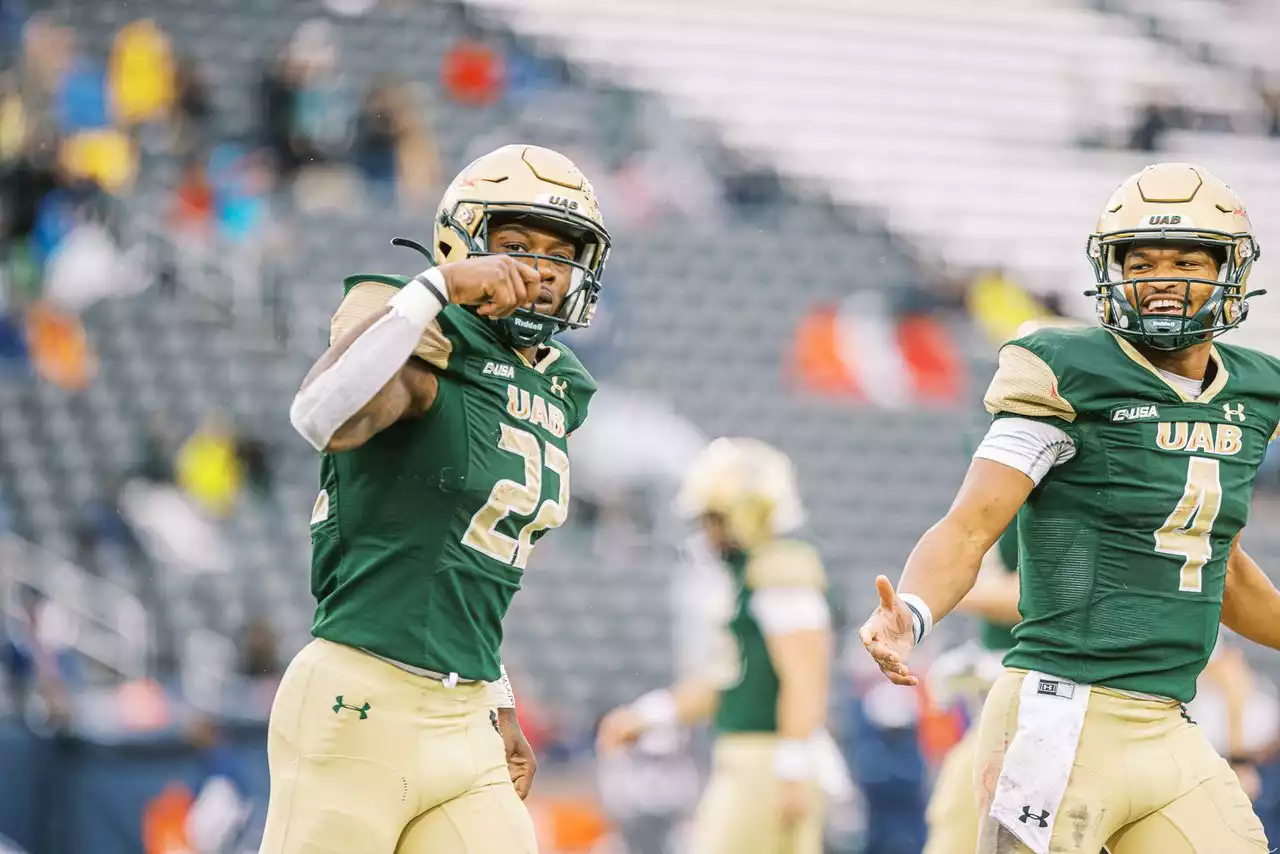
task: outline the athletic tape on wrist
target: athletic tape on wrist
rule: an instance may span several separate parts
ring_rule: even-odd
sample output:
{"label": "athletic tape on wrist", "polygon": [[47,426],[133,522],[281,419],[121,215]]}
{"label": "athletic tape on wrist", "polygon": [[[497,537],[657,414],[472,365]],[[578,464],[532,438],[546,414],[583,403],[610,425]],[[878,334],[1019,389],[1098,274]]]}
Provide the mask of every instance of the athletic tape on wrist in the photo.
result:
{"label": "athletic tape on wrist", "polygon": [[899,594],[899,597],[912,613],[914,643],[918,644],[931,631],[933,624],[933,616],[927,604],[918,595],[907,593],[909,594]]}
{"label": "athletic tape on wrist", "polygon": [[432,267],[418,274],[412,281],[419,282],[437,297],[443,306],[448,304],[450,300],[447,282],[443,274],[438,268]]}
{"label": "athletic tape on wrist", "polygon": [[660,689],[644,694],[632,704],[632,708],[645,724],[648,729],[652,729],[677,723],[678,711],[674,696],[668,690]]}
{"label": "athletic tape on wrist", "polygon": [[801,739],[780,739],[775,747],[773,764],[775,776],[782,780],[797,781],[810,779],[813,775],[813,757],[810,741]]}

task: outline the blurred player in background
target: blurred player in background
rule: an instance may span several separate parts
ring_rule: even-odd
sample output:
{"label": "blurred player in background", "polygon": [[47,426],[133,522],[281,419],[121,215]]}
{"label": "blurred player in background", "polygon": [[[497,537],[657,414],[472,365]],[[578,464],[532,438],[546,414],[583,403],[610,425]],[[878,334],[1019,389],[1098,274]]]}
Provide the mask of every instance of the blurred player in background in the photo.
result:
{"label": "blurred player in background", "polygon": [[862,629],[863,642],[892,682],[916,684],[905,662],[913,646],[973,587],[982,557],[1017,515],[1022,617],[1005,668],[988,697],[979,727],[975,772],[981,817],[978,853],[1095,854],[1104,843],[1116,854],[1260,854],[1268,849],[1265,834],[1234,772],[1184,713],[1217,638],[1219,621],[1254,642],[1280,648],[1280,594],[1239,544],[1258,468],[1280,421],[1280,360],[1211,340],[1246,319],[1246,279],[1259,251],[1244,207],[1234,192],[1202,167],[1162,162],[1124,181],[1106,204],[1089,245],[1101,328],[1041,330],[1005,346],[985,402],[995,418],[947,515],[923,536],[906,563],[898,594],[883,575],[876,581],[881,603]]}
{"label": "blurred player in background", "polygon": [[[1003,671],[1002,660],[1004,653],[1014,645],[1012,630],[1020,618],[1017,610],[1019,594],[1017,570],[1018,548],[1016,526],[1011,526],[984,558],[975,586],[956,608],[979,618],[978,638],[940,655],[930,666],[929,677],[934,699],[943,707],[962,702],[974,723],[991,687]],[[961,740],[946,755],[934,784],[926,812],[928,835],[923,854],[949,854],[971,850],[977,839],[979,825],[978,806],[973,783],[977,728],[972,724]]]}
{"label": "blurred player in background", "polygon": [[573,163],[556,152],[531,146],[507,146],[475,160],[449,185],[439,209],[431,247],[439,265],[415,277],[354,275],[332,323],[332,345],[309,372],[290,410],[294,427],[322,453],[320,493],[312,515],[312,587],[317,600],[312,642],[294,659],[282,681],[271,715],[268,747],[272,790],[262,852],[363,852],[511,854],[536,850],[533,825],[522,803],[534,773],[534,758],[519,728],[499,657],[504,616],[537,539],[567,518],[570,478],[567,437],[584,419],[596,384],[572,353],[550,336],[589,324],[610,244],[591,185]]}
{"label": "blurred player in background", "polygon": [[680,501],[684,512],[700,519],[711,547],[721,556],[734,582],[734,602],[727,603],[722,651],[707,677],[648,694],[632,705],[615,709],[601,721],[599,747],[606,755],[652,731],[714,719],[717,734],[712,775],[695,818],[690,850],[699,854],[745,854],[787,851],[796,854],[818,854],[822,851],[823,779],[834,776],[833,790],[849,785],[838,752],[825,730],[832,642],[825,574],[819,556],[810,545],[787,537],[802,525],[803,516],[791,461],[779,450],[757,440],[724,438],[714,441],[692,465],[683,484]]}

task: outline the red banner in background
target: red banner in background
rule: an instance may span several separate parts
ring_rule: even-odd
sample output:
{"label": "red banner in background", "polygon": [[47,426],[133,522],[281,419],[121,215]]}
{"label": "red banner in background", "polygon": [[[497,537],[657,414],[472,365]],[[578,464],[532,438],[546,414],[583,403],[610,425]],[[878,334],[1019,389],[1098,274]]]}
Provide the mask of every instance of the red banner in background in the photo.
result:
{"label": "red banner in background", "polygon": [[790,372],[794,382],[803,390],[893,409],[911,406],[951,407],[960,403],[968,387],[965,363],[946,325],[929,316],[910,316],[895,318],[882,311],[870,310],[858,300],[849,300],[839,305],[817,305],[799,324],[793,345]]}

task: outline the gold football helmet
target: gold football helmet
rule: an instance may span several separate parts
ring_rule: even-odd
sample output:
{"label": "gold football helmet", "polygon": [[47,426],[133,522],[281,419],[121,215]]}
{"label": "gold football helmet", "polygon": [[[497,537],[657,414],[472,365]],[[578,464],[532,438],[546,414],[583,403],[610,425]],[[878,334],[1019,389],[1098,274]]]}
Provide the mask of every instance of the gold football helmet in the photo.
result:
{"label": "gold football helmet", "polygon": [[573,268],[570,288],[555,315],[522,308],[510,317],[493,322],[513,347],[527,347],[543,343],[560,330],[588,327],[595,308],[611,243],[592,185],[573,162],[558,152],[532,145],[507,145],[474,160],[454,179],[443,195],[435,221],[432,250],[438,264],[490,253],[487,245],[488,231],[494,224],[515,219],[548,229],[573,241],[578,255],[572,262],[533,253],[508,253],[533,263],[569,263]]}
{"label": "gold football helmet", "polygon": [[793,464],[786,454],[765,442],[748,438],[718,438],[710,443],[694,460],[684,478],[678,497],[678,506],[682,514],[693,518],[712,513],[723,518],[730,538],[741,548],[750,549],[776,536],[787,534],[804,524],[804,514]]}
{"label": "gold football helmet", "polygon": [[[1096,230],[1089,238],[1087,251],[1099,285],[1090,295],[1095,295],[1100,323],[1120,335],[1159,350],[1177,350],[1208,340],[1239,325],[1247,315],[1246,297],[1263,292],[1245,293],[1245,282],[1260,251],[1242,202],[1230,187],[1201,167],[1186,163],[1167,162],[1151,165],[1124,181],[1114,192],[1100,216]],[[1128,287],[1140,280],[1124,278],[1122,265],[1125,252],[1134,245],[1162,240],[1195,244],[1207,248],[1221,259],[1218,280],[1173,277],[1147,278],[1141,282],[1174,282],[1184,286],[1182,315],[1144,315],[1131,299]],[[1200,309],[1191,314],[1191,289],[1194,283],[1215,285],[1214,293]]]}

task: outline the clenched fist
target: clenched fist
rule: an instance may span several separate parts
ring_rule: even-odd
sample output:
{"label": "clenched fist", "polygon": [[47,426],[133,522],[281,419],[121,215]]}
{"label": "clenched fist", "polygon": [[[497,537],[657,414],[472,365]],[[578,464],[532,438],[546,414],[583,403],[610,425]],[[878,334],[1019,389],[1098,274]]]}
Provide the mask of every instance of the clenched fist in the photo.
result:
{"label": "clenched fist", "polygon": [[531,306],[540,292],[540,275],[534,268],[514,258],[503,255],[486,255],[441,265],[439,269],[448,285],[450,301],[455,304],[480,306],[477,313],[483,317],[496,319],[509,316],[518,308]]}

